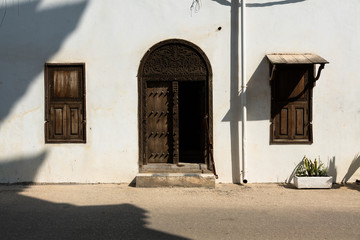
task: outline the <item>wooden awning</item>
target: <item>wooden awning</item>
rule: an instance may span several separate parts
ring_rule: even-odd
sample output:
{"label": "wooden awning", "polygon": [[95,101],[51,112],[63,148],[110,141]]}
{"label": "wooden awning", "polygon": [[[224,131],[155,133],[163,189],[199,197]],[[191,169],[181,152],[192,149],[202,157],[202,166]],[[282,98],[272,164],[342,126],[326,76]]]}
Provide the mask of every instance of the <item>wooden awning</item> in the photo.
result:
{"label": "wooden awning", "polygon": [[319,79],[321,72],[324,68],[325,64],[328,64],[329,62],[323,58],[316,54],[308,53],[297,54],[281,53],[275,53],[273,54],[267,54],[266,56],[272,65],[272,70],[270,76],[270,81],[273,79],[274,73],[276,69],[276,66],[280,64],[282,65],[286,65],[307,64],[320,64],[317,75],[315,76],[314,80],[316,81]]}
{"label": "wooden awning", "polygon": [[275,65],[278,64],[325,64],[329,63],[328,61],[316,54],[309,53],[297,54],[273,53],[275,54],[268,54],[266,55],[270,62]]}

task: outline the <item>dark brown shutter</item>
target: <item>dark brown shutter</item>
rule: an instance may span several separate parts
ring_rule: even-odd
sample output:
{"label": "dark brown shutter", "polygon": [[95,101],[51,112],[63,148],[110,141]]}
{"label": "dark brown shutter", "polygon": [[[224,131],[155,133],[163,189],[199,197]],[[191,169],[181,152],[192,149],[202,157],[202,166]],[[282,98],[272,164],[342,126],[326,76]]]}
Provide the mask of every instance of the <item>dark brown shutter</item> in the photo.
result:
{"label": "dark brown shutter", "polygon": [[312,71],[313,65],[280,65],[273,80],[271,85],[272,89],[271,119],[272,123],[271,128],[271,143],[312,143],[311,124],[311,98],[313,83]]}
{"label": "dark brown shutter", "polygon": [[46,143],[85,143],[85,91],[84,64],[45,64],[46,71],[45,75],[46,91],[45,95],[46,99],[46,125],[45,129],[46,133]]}

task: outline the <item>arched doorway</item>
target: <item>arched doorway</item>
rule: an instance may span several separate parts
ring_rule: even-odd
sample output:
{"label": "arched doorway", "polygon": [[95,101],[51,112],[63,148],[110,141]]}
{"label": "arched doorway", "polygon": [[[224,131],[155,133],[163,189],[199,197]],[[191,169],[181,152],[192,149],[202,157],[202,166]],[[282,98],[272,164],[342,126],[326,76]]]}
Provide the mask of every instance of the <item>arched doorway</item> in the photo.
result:
{"label": "arched doorway", "polygon": [[150,48],[144,56],[140,64],[138,75],[139,105],[139,160],[140,172],[205,172],[211,170],[209,162],[209,141],[212,142],[212,73],[210,63],[203,51],[195,45],[187,41],[178,39],[171,39],[159,43]]}

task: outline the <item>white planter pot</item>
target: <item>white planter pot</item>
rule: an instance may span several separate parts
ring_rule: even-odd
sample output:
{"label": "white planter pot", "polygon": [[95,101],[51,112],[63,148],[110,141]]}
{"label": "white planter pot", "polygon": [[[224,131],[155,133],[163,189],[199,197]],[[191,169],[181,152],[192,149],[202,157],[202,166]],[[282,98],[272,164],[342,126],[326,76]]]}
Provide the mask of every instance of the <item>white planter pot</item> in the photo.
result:
{"label": "white planter pot", "polygon": [[295,176],[294,181],[295,186],[298,188],[331,188],[333,179],[332,176],[310,177],[299,177]]}

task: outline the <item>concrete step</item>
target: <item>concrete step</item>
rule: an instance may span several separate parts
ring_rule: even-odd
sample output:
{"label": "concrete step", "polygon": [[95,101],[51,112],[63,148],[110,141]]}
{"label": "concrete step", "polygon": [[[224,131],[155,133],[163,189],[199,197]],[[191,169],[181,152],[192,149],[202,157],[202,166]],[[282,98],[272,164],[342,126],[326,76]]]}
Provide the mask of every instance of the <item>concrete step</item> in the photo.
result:
{"label": "concrete step", "polygon": [[136,187],[194,187],[215,188],[215,178],[213,174],[191,173],[139,173],[136,177]]}

